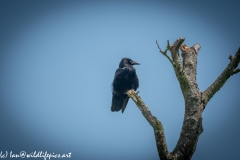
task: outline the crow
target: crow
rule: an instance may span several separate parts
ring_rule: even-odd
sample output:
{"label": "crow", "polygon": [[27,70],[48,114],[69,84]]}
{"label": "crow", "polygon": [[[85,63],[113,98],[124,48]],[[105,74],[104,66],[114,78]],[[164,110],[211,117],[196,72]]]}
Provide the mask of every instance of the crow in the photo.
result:
{"label": "crow", "polygon": [[139,81],[134,67],[132,66],[135,65],[140,65],[140,63],[134,61],[129,58],[123,58],[120,63],[118,68],[115,73],[114,79],[112,85],[112,103],[111,110],[112,112],[122,110],[122,114],[123,113],[125,109],[129,99],[128,95],[125,92],[131,89],[133,89],[136,91],[139,86]]}

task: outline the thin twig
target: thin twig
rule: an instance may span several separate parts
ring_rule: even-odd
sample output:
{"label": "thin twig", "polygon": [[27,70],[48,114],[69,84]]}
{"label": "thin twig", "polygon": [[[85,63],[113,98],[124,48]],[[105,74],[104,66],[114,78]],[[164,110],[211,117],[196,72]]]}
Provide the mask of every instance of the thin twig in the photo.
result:
{"label": "thin twig", "polygon": [[240,72],[240,68],[238,68],[234,70],[232,74],[233,75],[234,74],[238,74],[236,73]]}
{"label": "thin twig", "polygon": [[168,61],[169,60],[172,65],[174,65],[174,63],[171,58],[167,55],[167,51],[170,50],[170,46],[171,47],[169,43],[169,40],[167,41],[168,45],[167,43],[167,47],[164,52],[163,50],[162,50],[159,45],[156,39],[156,43],[159,49],[159,53],[160,51],[166,58],[167,56]]}

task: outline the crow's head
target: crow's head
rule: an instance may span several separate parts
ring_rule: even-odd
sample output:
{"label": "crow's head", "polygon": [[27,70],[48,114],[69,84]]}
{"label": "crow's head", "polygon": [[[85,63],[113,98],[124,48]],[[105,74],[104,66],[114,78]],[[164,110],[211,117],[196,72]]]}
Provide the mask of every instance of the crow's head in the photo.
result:
{"label": "crow's head", "polygon": [[130,65],[131,66],[136,65],[140,65],[140,63],[132,60],[129,58],[123,58],[120,63],[119,66],[119,68],[122,68]]}

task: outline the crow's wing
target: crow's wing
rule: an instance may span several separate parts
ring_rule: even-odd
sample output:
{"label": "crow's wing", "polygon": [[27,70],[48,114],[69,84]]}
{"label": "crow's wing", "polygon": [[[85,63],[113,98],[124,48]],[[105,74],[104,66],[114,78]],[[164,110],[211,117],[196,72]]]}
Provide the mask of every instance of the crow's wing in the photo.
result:
{"label": "crow's wing", "polygon": [[113,84],[113,90],[112,94],[113,94],[112,98],[112,102],[111,111],[118,111],[122,109],[122,113],[123,113],[125,109],[129,99],[128,95],[122,92],[124,92],[126,88],[126,86],[124,86],[123,81],[125,81],[126,77],[127,76],[129,75],[129,71],[130,71],[129,67],[125,67],[121,68],[118,68],[115,73]]}
{"label": "crow's wing", "polygon": [[112,112],[121,110],[122,109],[123,97],[121,95],[117,95],[113,93],[112,98],[112,103],[111,110]]}

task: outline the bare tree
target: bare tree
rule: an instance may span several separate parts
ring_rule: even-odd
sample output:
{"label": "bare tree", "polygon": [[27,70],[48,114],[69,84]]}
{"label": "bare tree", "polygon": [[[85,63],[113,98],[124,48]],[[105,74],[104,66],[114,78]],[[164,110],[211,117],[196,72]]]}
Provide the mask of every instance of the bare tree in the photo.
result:
{"label": "bare tree", "polygon": [[[196,44],[191,47],[181,43],[183,43],[185,39],[183,38],[178,38],[174,44],[170,45],[168,40],[167,48],[163,51],[160,47],[156,41],[158,47],[161,53],[169,60],[172,65],[180,85],[185,102],[185,112],[183,124],[181,133],[178,141],[173,151],[169,153],[167,146],[164,131],[163,125],[156,117],[152,115],[149,109],[140,97],[134,90],[130,90],[126,93],[136,104],[141,111],[143,115],[152,127],[153,127],[154,131],[157,148],[159,156],[161,160],[190,160],[192,156],[196,149],[197,142],[200,135],[203,131],[202,122],[202,114],[207,104],[213,96],[224,84],[231,76],[240,72],[240,68],[237,68],[240,61],[240,47],[234,56],[230,55],[230,62],[217,79],[203,92],[200,91],[196,82],[196,74],[197,60],[198,52],[201,48],[199,44]],[[167,51],[171,51],[171,58],[167,55]],[[179,48],[181,51],[182,61],[179,53]]]}

